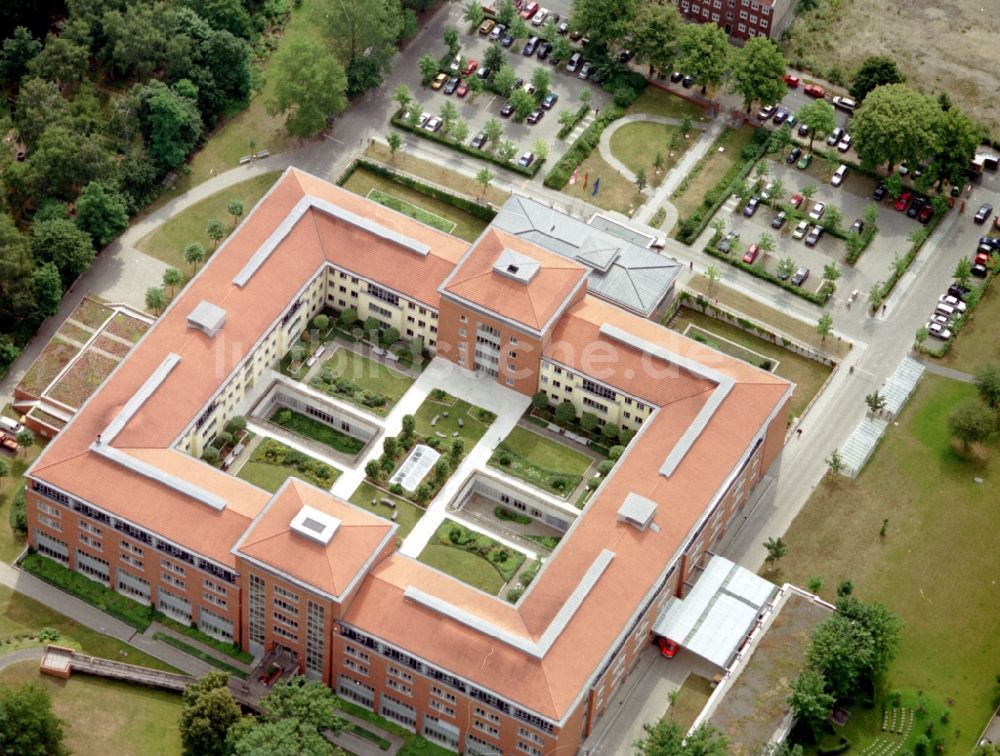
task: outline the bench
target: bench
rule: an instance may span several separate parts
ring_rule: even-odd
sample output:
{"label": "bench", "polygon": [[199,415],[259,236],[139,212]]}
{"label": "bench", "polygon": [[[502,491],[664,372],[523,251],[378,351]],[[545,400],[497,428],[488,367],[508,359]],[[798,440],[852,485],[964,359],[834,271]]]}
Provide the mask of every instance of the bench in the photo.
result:
{"label": "bench", "polygon": [[316,364],[317,360],[317,356],[312,356],[307,359],[306,363],[307,367],[311,367]]}
{"label": "bench", "polygon": [[256,159],[261,159],[269,157],[270,153],[267,149],[263,149],[254,154]]}
{"label": "bench", "polygon": [[431,422],[431,426],[434,427],[439,420],[440,419],[440,415],[436,415],[432,418]]}
{"label": "bench", "polygon": [[439,431],[435,431],[435,435],[441,438],[447,438],[447,435]]}
{"label": "bench", "polygon": [[242,156],[239,160],[239,165],[245,165],[251,162],[252,158],[252,157],[248,155],[246,156]]}
{"label": "bench", "polygon": [[457,420],[459,428],[464,428],[464,422],[462,418],[460,418]]}
{"label": "bench", "polygon": [[382,504],[391,508],[395,509],[396,504],[393,500],[384,497],[380,500]]}

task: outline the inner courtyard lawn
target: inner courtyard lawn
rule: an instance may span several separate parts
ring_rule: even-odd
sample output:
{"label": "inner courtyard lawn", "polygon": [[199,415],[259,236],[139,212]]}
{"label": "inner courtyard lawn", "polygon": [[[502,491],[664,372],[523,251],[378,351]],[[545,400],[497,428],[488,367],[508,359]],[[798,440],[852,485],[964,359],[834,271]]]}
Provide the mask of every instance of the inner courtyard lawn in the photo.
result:
{"label": "inner courtyard lawn", "polygon": [[320,371],[334,378],[343,378],[349,381],[359,389],[384,396],[389,402],[381,407],[367,407],[352,394],[338,391],[331,385],[329,390],[319,386],[320,390],[325,390],[332,395],[349,401],[377,414],[385,415],[413,383],[413,378],[391,369],[379,362],[374,361],[341,346],[325,361]]}
{"label": "inner courtyard lawn", "polygon": [[134,754],[138,756],[153,754],[173,755],[181,752],[181,746],[178,721],[182,706],[179,694],[126,683],[77,674],[66,680],[40,674],[37,662],[22,662],[0,671],[0,684],[15,685],[36,682],[48,690],[52,698],[53,710],[64,722],[64,743],[71,753],[81,756],[98,756]]}
{"label": "inner courtyard lawn", "polygon": [[[375,514],[388,520],[392,520],[392,513],[397,512],[396,522],[399,527],[396,535],[403,540],[412,530],[424,511],[409,501],[379,489],[367,482],[362,482],[350,497],[349,501]],[[382,499],[389,499],[397,505],[393,508],[383,503]]]}
{"label": "inner courtyard lawn", "polygon": [[[490,422],[484,422],[482,413],[487,412],[463,400],[447,395],[441,398],[436,398],[432,395],[427,397],[415,413],[416,424],[414,429],[417,434],[431,438],[438,437],[441,441],[441,450],[448,450],[456,432],[464,442],[463,459],[484,435],[487,428],[494,418],[490,413],[486,413],[486,418]],[[439,418],[433,426],[432,422],[435,417]],[[462,426],[458,425],[461,418]],[[448,416],[443,416],[446,411]]]}
{"label": "inner courtyard lawn", "polygon": [[[1000,442],[994,440],[977,456],[966,457],[955,452],[947,428],[947,417],[957,402],[977,394],[973,385],[926,374],[895,427],[891,425],[871,461],[856,480],[827,474],[784,536],[789,551],[774,570],[761,573],[777,583],[807,584],[812,575],[823,579],[822,597],[833,601],[838,582],[850,579],[860,600],[878,600],[897,614],[903,622],[901,651],[889,671],[882,691],[925,691],[928,697],[953,701],[949,709],[953,736],[948,742],[948,752],[966,754],[994,710],[993,689],[1000,662],[1000,582],[996,579],[1000,562],[997,544],[997,481],[1000,476]],[[878,535],[884,519],[889,519],[885,537]]]}
{"label": "inner courtyard lawn", "polygon": [[[581,482],[592,462],[590,457],[561,443],[519,426],[514,428],[504,441],[499,445],[490,460],[489,464],[532,485],[560,496],[567,496]],[[510,465],[501,464],[505,453],[510,459]],[[560,479],[567,482],[562,485],[555,482]]]}
{"label": "inner courtyard lawn", "polygon": [[288,477],[295,477],[321,488],[329,488],[340,475],[341,471],[271,438],[264,438],[254,451],[251,457],[237,473],[237,477],[273,493],[277,491]]}
{"label": "inner courtyard lawn", "polygon": [[[418,560],[488,593],[498,594],[506,583],[511,580],[525,560],[524,554],[506,546],[481,533],[469,530],[446,518],[419,556]],[[457,529],[461,533],[458,543],[449,536]]]}

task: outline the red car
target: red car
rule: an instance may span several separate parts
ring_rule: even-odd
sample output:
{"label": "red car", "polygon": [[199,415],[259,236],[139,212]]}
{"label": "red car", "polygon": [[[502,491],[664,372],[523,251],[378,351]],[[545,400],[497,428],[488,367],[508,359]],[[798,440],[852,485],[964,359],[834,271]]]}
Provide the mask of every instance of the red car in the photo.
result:
{"label": "red car", "polygon": [[667,658],[673,658],[679,649],[678,644],[664,637],[657,637],[657,644],[663,656]]}
{"label": "red car", "polygon": [[799,77],[789,74],[783,75],[783,81],[791,88],[797,88],[800,83]]}
{"label": "red car", "polygon": [[906,210],[910,202],[912,194],[908,192],[903,192],[900,196],[894,205],[895,210],[902,212]]}
{"label": "red car", "polygon": [[793,208],[799,208],[802,203],[804,199],[803,195],[796,193],[791,196],[790,201]]}
{"label": "red car", "polygon": [[989,254],[982,252],[976,254],[975,260],[975,264],[979,265],[988,266],[989,260]]}
{"label": "red car", "polygon": [[741,260],[747,264],[753,264],[757,257],[759,252],[758,244],[751,244]]}
{"label": "red car", "polygon": [[817,98],[821,98],[825,97],[825,89],[821,86],[814,84],[808,84],[803,87],[804,94]]}
{"label": "red car", "polygon": [[455,94],[459,97],[465,97],[468,92],[468,88],[467,84],[463,79],[458,85],[456,89]]}
{"label": "red car", "polygon": [[478,61],[474,59],[470,59],[462,71],[460,75],[465,76],[470,76],[475,73],[478,68]]}
{"label": "red car", "polygon": [[539,3],[533,1],[528,3],[520,13],[521,18],[526,19],[530,19],[534,16],[537,11],[539,7]]}

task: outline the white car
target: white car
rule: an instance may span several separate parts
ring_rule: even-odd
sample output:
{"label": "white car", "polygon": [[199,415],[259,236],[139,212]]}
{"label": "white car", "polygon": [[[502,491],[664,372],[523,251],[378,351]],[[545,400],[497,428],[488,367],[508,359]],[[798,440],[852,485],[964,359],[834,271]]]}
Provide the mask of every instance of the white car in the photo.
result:
{"label": "white car", "polygon": [[820,220],[825,210],[825,203],[820,202],[816,202],[813,206],[809,213],[810,218],[817,221]]}
{"label": "white car", "polygon": [[835,96],[832,99],[832,103],[834,107],[849,112],[853,112],[857,108],[857,104],[853,99],[845,97]]}
{"label": "white car", "polygon": [[930,322],[937,323],[943,327],[947,327],[951,325],[951,319],[944,315],[936,312],[931,315]]}
{"label": "white car", "polygon": [[936,322],[927,322],[926,328],[930,335],[942,340],[947,340],[951,338],[952,332],[946,327]]}
{"label": "white car", "polygon": [[953,296],[945,294],[939,297],[939,303],[950,306],[959,312],[966,312],[966,303]]}
{"label": "white car", "polygon": [[794,239],[802,239],[805,235],[808,229],[809,225],[808,221],[802,219],[797,225],[794,230],[792,235]]}
{"label": "white car", "polygon": [[842,184],[848,172],[847,166],[841,165],[836,170],[831,179],[831,185],[836,187]]}
{"label": "white car", "polygon": [[837,150],[845,154],[851,147],[853,141],[851,135],[845,133],[837,145]]}
{"label": "white car", "polygon": [[540,8],[533,17],[531,21],[532,25],[538,27],[542,26],[548,16],[549,12],[546,8]]}
{"label": "white car", "polygon": [[428,131],[434,132],[438,131],[441,127],[443,123],[442,118],[436,116],[431,118],[430,118],[424,123],[423,128]]}
{"label": "white car", "polygon": [[775,181],[768,181],[761,193],[761,197],[765,200],[770,199],[774,192],[775,186]]}

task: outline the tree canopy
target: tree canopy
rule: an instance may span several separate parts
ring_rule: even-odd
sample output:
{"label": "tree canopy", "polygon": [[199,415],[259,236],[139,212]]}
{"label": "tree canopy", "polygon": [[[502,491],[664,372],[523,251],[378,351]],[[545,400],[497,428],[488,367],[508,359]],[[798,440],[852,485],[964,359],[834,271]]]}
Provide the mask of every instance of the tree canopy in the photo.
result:
{"label": "tree canopy", "polygon": [[106,245],[128,226],[128,215],[123,197],[116,191],[109,189],[99,182],[90,182],[81,193],[77,201],[77,210],[76,223],[79,228],[89,233],[99,248]]}
{"label": "tree canopy", "polygon": [[702,94],[707,93],[708,87],[718,87],[723,81],[724,75],[729,65],[730,48],[725,31],[713,24],[703,24],[694,23],[684,25],[678,37],[678,67],[689,74],[702,87]]}
{"label": "tree canopy", "polygon": [[754,102],[759,100],[762,105],[774,105],[782,100],[788,89],[782,79],[789,63],[775,44],[767,37],[755,37],[748,40],[742,48],[734,51],[730,57],[731,78],[730,85],[733,90],[742,95],[744,106],[749,113]]}
{"label": "tree canopy", "polygon": [[714,728],[703,724],[685,738],[686,732],[675,722],[666,722],[662,720],[642,725],[647,736],[633,745],[641,756],[726,756],[729,740]]}
{"label": "tree canopy", "polygon": [[933,99],[903,84],[892,84],[878,87],[870,92],[853,117],[851,124],[855,147],[864,164],[868,166],[888,165],[890,170],[902,160],[915,164],[919,159],[936,153],[938,144],[938,124],[941,113],[939,106]]}
{"label": "tree canopy", "polygon": [[347,107],[346,93],[347,83],[345,72],[339,63],[326,53],[319,43],[306,39],[295,39],[278,53],[275,60],[276,79],[273,97],[268,105],[270,112],[287,114],[286,125],[289,134],[301,137],[313,136],[326,128],[328,118],[342,113]]}
{"label": "tree canopy", "polygon": [[219,671],[210,673],[203,678],[187,687],[183,693],[183,708],[180,716],[179,723],[183,751],[186,756],[227,756],[227,731],[242,718],[241,710],[228,689],[228,674]]}
{"label": "tree canopy", "polygon": [[870,56],[864,60],[854,75],[849,91],[852,97],[860,104],[872,90],[882,85],[904,83],[906,78],[899,70],[894,59],[887,56]]}
{"label": "tree canopy", "polygon": [[989,408],[976,399],[969,398],[958,403],[952,411],[948,418],[948,428],[952,435],[961,442],[967,451],[973,443],[978,443],[986,440],[996,431],[997,426],[995,413]]}
{"label": "tree canopy", "polygon": [[830,103],[824,100],[817,100],[801,107],[797,115],[799,120],[810,128],[810,151],[812,150],[813,142],[816,136],[829,134],[836,126],[834,109]]}
{"label": "tree canopy", "polygon": [[640,0],[572,0],[571,27],[590,38],[592,44],[596,43],[600,47],[609,49],[633,32],[633,23]]}
{"label": "tree canopy", "polygon": [[679,12],[673,3],[655,3],[645,2],[640,4],[633,24],[634,32],[630,42],[630,48],[633,52],[638,63],[648,65],[651,76],[656,71],[666,71],[671,67],[676,56],[676,46],[683,23]]}
{"label": "tree canopy", "polygon": [[[321,4],[319,23],[325,30],[336,58],[353,79],[365,70],[370,74],[372,70],[386,73],[396,52],[396,44],[403,27],[403,10],[398,0],[343,0],[335,3]],[[375,66],[371,69],[361,69],[357,61],[366,58],[374,62]],[[350,86],[351,91],[357,91],[357,86]],[[382,83],[380,75],[375,85]]]}
{"label": "tree canopy", "polygon": [[63,744],[63,723],[52,711],[51,699],[47,689],[35,682],[17,688],[0,685],[0,754],[44,754],[48,756],[63,756],[69,752]]}

